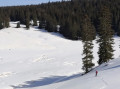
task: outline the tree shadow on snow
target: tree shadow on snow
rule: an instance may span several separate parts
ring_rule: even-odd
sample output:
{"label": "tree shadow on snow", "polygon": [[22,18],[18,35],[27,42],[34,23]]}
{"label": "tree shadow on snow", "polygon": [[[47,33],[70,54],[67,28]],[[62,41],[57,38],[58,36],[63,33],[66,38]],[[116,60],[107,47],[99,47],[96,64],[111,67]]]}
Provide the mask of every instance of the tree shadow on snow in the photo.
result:
{"label": "tree shadow on snow", "polygon": [[11,86],[16,89],[17,88],[25,88],[36,87],[43,86],[47,85],[61,82],[73,79],[74,78],[80,77],[82,74],[74,74],[76,75],[68,76],[57,76],[45,77],[41,79],[29,81],[25,82],[25,84],[23,84],[16,86]]}
{"label": "tree shadow on snow", "polygon": [[105,69],[106,70],[117,68],[120,68],[120,65],[116,65],[118,66],[115,66]]}

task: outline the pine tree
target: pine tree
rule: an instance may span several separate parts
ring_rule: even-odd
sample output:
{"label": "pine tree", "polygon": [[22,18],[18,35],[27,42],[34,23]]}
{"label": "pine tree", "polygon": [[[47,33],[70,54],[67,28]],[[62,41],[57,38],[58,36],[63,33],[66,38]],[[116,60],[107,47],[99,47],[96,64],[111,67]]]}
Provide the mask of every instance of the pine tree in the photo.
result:
{"label": "pine tree", "polygon": [[29,10],[27,10],[26,13],[26,28],[29,29],[30,27],[30,17]]}
{"label": "pine tree", "polygon": [[71,22],[68,18],[65,22],[65,23],[62,27],[61,25],[60,32],[67,38],[72,39],[72,20]]}
{"label": "pine tree", "polygon": [[83,53],[84,57],[82,58],[83,64],[83,65],[82,69],[86,71],[84,72],[87,73],[91,70],[94,65],[94,63],[92,63],[93,58],[94,58],[92,54],[93,45],[92,41],[95,37],[95,29],[91,22],[90,18],[86,15],[85,16],[83,20],[82,27],[82,35],[81,33],[82,37],[82,40],[84,45],[83,48]]}
{"label": "pine tree", "polygon": [[118,31],[117,35],[120,36],[120,20],[118,24],[118,28],[117,33]]}
{"label": "pine tree", "polygon": [[113,59],[113,51],[114,51],[112,46],[113,44],[113,33],[115,32],[113,32],[111,24],[112,24],[111,16],[111,12],[110,12],[109,8],[108,8],[105,6],[101,8],[99,21],[100,25],[99,23],[99,28],[98,35],[99,33],[99,38],[97,42],[99,43],[99,52],[98,50],[99,59],[98,64],[106,63],[107,62],[112,59]]}
{"label": "pine tree", "polygon": [[18,22],[16,28],[20,28],[20,22]]}
{"label": "pine tree", "polygon": [[78,32],[80,28],[79,24],[75,23],[73,23],[71,27],[71,31],[70,29],[71,35],[71,39],[76,40],[77,40],[79,36],[78,37]]}
{"label": "pine tree", "polygon": [[7,29],[9,26],[10,18],[8,17],[6,17],[4,21],[4,25]]}
{"label": "pine tree", "polygon": [[3,28],[3,24],[1,23],[3,23],[0,19],[0,29],[2,29]]}
{"label": "pine tree", "polygon": [[51,23],[49,22],[51,21],[47,21],[45,29],[46,30],[49,32],[52,32],[54,28],[53,27]]}
{"label": "pine tree", "polygon": [[39,27],[37,28],[42,29],[42,23],[43,22],[39,21]]}
{"label": "pine tree", "polygon": [[44,17],[42,17],[39,21],[39,27],[37,28],[41,29],[45,29],[46,27],[46,21]]}
{"label": "pine tree", "polygon": [[0,29],[4,28],[3,27],[2,17],[0,15]]}
{"label": "pine tree", "polygon": [[21,7],[20,12],[20,16],[19,14],[20,18],[19,16],[20,20],[21,25],[22,24],[25,24],[25,18],[24,9],[23,11]]}
{"label": "pine tree", "polygon": [[37,26],[37,16],[35,11],[33,14],[33,26]]}

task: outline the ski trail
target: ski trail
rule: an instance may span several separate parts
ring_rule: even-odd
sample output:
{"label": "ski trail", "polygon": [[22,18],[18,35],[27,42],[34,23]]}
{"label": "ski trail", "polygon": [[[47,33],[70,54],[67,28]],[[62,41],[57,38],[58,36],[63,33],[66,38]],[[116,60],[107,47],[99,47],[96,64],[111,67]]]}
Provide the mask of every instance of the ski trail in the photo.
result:
{"label": "ski trail", "polygon": [[106,86],[109,84],[101,77],[100,77],[102,81],[103,81]]}
{"label": "ski trail", "polygon": [[97,77],[100,79],[101,79],[101,80],[105,85],[99,89],[105,89],[108,85],[108,84],[104,79],[104,78],[100,76],[101,77]]}
{"label": "ski trail", "polygon": [[[99,89],[105,89],[108,85],[108,83],[103,79],[105,78],[101,77],[97,76],[97,77],[92,76],[87,78],[81,78],[84,80],[89,80],[95,78],[93,79],[98,78],[103,84],[104,85],[98,88]],[[57,89],[62,86],[66,84],[67,82],[62,81],[64,82],[60,85],[56,85],[58,84],[54,85],[54,89]],[[56,83],[65,79],[67,78],[65,77],[56,81],[54,82]]]}

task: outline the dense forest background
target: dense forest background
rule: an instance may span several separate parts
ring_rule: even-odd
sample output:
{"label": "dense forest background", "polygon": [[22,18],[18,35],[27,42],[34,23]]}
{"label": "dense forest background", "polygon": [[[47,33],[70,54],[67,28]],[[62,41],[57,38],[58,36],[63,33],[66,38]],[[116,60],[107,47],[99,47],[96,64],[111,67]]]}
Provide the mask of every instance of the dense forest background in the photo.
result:
{"label": "dense forest background", "polygon": [[[96,31],[94,34],[95,37],[98,31],[99,25],[100,12],[101,8],[105,6],[110,10],[111,18],[109,18],[112,22],[111,21],[112,29],[115,31],[113,32],[119,36],[120,36],[120,0],[79,0],[63,1],[63,0],[60,2],[50,2],[37,5],[18,6],[12,6],[4,7],[0,7],[0,29],[4,28],[5,27],[9,27],[9,21],[20,21],[19,25],[20,24],[25,24],[27,29],[29,29],[31,19],[32,21],[33,19],[34,26],[40,25],[37,27],[45,29],[50,32],[55,32],[59,31],[62,34],[67,38],[69,39],[76,40],[81,39],[83,22],[84,24],[85,23],[88,21],[84,22],[84,19],[87,17],[90,21],[89,25],[90,24],[92,24],[94,27]],[[60,25],[60,29],[58,30],[58,25]],[[36,22],[39,21],[39,24]],[[18,25],[17,27],[19,27]]]}
{"label": "dense forest background", "polygon": [[[107,63],[108,61],[113,59],[113,55],[114,50],[113,47],[114,41],[113,36],[116,35],[120,36],[120,0],[76,0],[66,1],[62,0],[61,2],[50,2],[37,5],[18,6],[4,7],[0,7],[0,29],[9,27],[9,22],[12,21],[18,21],[16,28],[20,28],[20,24],[25,24],[27,29],[29,29],[31,25],[36,26],[40,29],[44,29],[48,31],[49,32],[58,32],[60,33],[68,39],[76,40],[80,39],[83,43],[83,53],[84,57],[82,58],[83,64],[82,70],[83,69],[87,74],[95,65],[92,61],[94,58],[92,50],[94,46],[92,41],[96,38],[96,34],[98,37],[97,42],[99,45],[98,55],[99,57],[98,64]],[[34,22],[31,24],[32,20]],[[39,25],[38,23],[39,20]]]}

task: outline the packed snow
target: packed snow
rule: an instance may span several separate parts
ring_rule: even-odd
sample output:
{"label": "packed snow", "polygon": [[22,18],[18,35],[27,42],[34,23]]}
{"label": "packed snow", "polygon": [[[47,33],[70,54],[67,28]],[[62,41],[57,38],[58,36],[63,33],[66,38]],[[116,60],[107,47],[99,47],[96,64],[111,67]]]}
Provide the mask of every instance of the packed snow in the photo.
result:
{"label": "packed snow", "polygon": [[[120,70],[120,57],[119,59],[120,51],[119,45],[120,43],[120,38],[116,36],[115,38],[114,36],[115,41],[114,48],[115,52],[114,53],[114,57],[115,59],[106,64],[102,64],[101,66],[95,68],[89,73],[85,75],[82,75],[83,71],[81,68],[82,66],[82,60],[83,54],[82,56],[83,45],[81,41],[80,40],[76,41],[69,40],[64,38],[61,34],[57,33],[50,33],[46,31],[41,29],[37,29],[36,27],[32,27],[28,30],[26,30],[24,25],[21,25],[21,28],[15,28],[16,26],[16,22],[11,22],[10,25],[11,27],[0,30],[0,89],[111,89],[116,88],[114,89],[119,89],[120,79],[120,74],[119,76]],[[98,57],[97,53],[98,49],[98,45],[94,39],[94,48],[93,50],[94,58],[93,62],[97,65]],[[98,70],[98,75],[96,78],[95,75],[95,70]]]}

